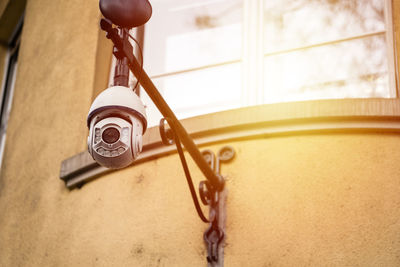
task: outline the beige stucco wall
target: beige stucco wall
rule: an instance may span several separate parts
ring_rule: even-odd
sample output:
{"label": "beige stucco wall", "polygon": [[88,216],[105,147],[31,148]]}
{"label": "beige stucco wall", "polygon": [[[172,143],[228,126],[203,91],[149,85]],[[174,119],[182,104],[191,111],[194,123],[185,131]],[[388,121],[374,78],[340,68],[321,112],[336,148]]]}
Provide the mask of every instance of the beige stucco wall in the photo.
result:
{"label": "beige stucco wall", "polygon": [[[260,139],[230,143],[237,150],[237,157],[232,163],[223,166],[223,172],[228,177],[227,187],[229,191],[227,206],[227,245],[225,249],[226,266],[399,266],[400,200],[400,165],[398,165],[400,137],[396,135],[364,134],[337,134],[333,135],[310,135]],[[2,216],[1,222],[1,263],[6,266],[205,266],[205,252],[202,240],[202,233],[206,226],[200,221],[195,213],[177,155],[172,155],[116,172],[98,179],[78,190],[68,191],[57,178],[57,171],[48,171],[48,176],[40,175],[35,177],[28,173],[19,177],[8,174],[0,200]],[[25,168],[38,171],[39,160],[32,160]],[[191,162],[191,168],[197,178],[201,177]],[[222,144],[211,147],[215,152]]]}
{"label": "beige stucco wall", "polygon": [[[96,83],[95,70],[98,61],[98,1],[68,1],[32,0],[28,3],[20,51],[18,73],[3,165],[0,178],[0,266],[205,266],[205,249],[201,235],[207,226],[196,215],[177,154],[164,157],[106,175],[87,184],[83,188],[69,191],[59,179],[60,164],[62,160],[84,150],[86,146],[86,117]],[[396,134],[320,134],[264,138],[228,143],[237,150],[236,160],[223,166],[228,188],[225,266],[400,266],[400,260],[400,137]],[[196,185],[203,177],[189,159]],[[216,151],[225,144],[217,144],[208,148]]]}
{"label": "beige stucco wall", "polygon": [[[98,0],[82,1],[73,0],[65,1],[35,0],[28,2],[20,50],[18,72],[12,110],[7,132],[7,141],[0,181],[0,266],[17,266],[21,264],[31,266],[45,260],[46,246],[49,251],[63,241],[63,233],[55,224],[53,233],[44,222],[50,222],[52,217],[59,217],[59,208],[64,202],[57,202],[63,198],[63,194],[69,195],[58,178],[60,163],[63,159],[85,149],[85,117],[91,100],[94,78],[95,56],[98,33]],[[65,254],[59,256],[61,262]],[[61,224],[67,226],[67,220]]]}
{"label": "beige stucco wall", "polygon": [[240,144],[237,160],[234,164],[227,166],[230,177],[228,184],[230,190],[228,208],[228,245],[226,249],[226,266],[400,266],[400,224],[399,197],[400,181],[400,166],[398,162],[400,139],[399,135],[385,135],[355,134],[353,135],[314,135],[249,141]]}

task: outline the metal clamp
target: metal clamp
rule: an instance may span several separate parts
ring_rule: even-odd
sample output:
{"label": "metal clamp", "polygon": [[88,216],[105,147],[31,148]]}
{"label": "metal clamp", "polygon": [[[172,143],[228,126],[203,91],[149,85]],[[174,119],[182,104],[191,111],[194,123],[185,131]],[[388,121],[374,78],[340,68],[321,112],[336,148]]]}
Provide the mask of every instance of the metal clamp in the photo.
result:
{"label": "metal clamp", "polygon": [[[207,260],[209,263],[218,262],[219,247],[225,236],[224,232],[220,225],[221,210],[220,209],[220,201],[222,201],[220,196],[221,192],[219,191],[213,191],[208,181],[201,181],[199,187],[200,197],[203,203],[203,204],[211,206],[210,207],[209,217],[210,225],[205,232],[203,236],[207,246]],[[209,164],[212,169],[216,172],[217,176],[222,177],[220,171],[220,167],[221,163],[230,161],[235,157],[235,152],[233,148],[229,146],[224,146],[219,152],[217,157],[215,157],[215,154],[210,150],[201,151],[206,160]]]}
{"label": "metal clamp", "polygon": [[[210,224],[203,236],[207,246],[207,260],[209,263],[218,262],[218,255],[219,247],[225,236],[223,229],[219,226],[220,210],[220,196],[221,190],[217,190],[221,187],[213,186],[209,180],[201,181],[199,185],[199,193],[201,201],[205,205],[210,206],[208,220],[204,215],[200,206],[193,184],[180,142],[179,137],[174,129],[172,122],[169,118],[163,118],[160,122],[159,128],[162,141],[166,145],[176,144],[177,148],[182,164],[195,207],[199,216],[204,222],[208,222]],[[219,152],[217,158],[211,150],[204,150],[201,153],[204,158],[218,178],[221,184],[224,184],[224,179],[220,172],[220,167],[221,163],[225,163],[230,161],[235,157],[235,152],[233,148],[229,146],[224,146]],[[169,124],[170,128],[165,128],[165,121]]]}

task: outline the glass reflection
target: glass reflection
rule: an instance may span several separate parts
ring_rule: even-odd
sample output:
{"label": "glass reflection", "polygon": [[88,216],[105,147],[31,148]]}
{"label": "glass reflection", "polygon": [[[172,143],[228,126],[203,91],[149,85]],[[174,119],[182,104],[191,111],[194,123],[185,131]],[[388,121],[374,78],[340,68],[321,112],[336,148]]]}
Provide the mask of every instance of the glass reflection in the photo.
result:
{"label": "glass reflection", "polygon": [[198,1],[176,0],[152,0],[153,12],[152,19],[146,24],[145,37],[145,45],[144,49],[145,67],[150,76],[158,75],[169,72],[172,72],[234,60],[240,59],[241,55],[242,15],[242,0],[220,0]]}
{"label": "glass reflection", "polygon": [[[240,107],[242,93],[241,86],[241,64],[237,63],[190,72],[178,75],[169,76],[153,79],[154,83],[168,104],[179,119],[190,117],[198,115],[236,108]],[[141,97],[147,107],[147,113],[149,126],[158,125],[161,115],[153,103],[144,91]]]}
{"label": "glass reflection", "polygon": [[267,103],[293,101],[313,99],[340,98],[393,97],[389,92],[389,80],[388,73],[387,54],[384,35],[382,35],[313,48],[273,56],[265,57],[264,64],[265,88],[264,102]]}
{"label": "glass reflection", "polygon": [[295,0],[264,0],[264,52],[270,52],[313,44],[341,39],[373,32],[385,31],[385,20],[384,11],[385,5],[384,0]]}
{"label": "glass reflection", "polygon": [[390,54],[385,37],[385,0],[361,0],[357,1],[341,0],[264,0],[264,52],[266,56],[264,60],[264,103],[334,98],[370,98],[379,97],[383,98],[396,97],[390,89],[390,84],[388,55]]}

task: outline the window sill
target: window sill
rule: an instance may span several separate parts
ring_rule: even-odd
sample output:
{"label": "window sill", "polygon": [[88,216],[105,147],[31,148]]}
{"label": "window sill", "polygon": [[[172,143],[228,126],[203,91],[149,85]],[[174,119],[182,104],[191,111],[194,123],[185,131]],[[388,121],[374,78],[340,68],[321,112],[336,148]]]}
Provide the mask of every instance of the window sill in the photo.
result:
{"label": "window sill", "polygon": [[[182,124],[191,135],[197,145],[202,146],[220,142],[293,134],[317,133],[352,132],[400,132],[400,99],[340,99],[338,100],[322,100],[284,103],[255,106],[207,114],[182,120]],[[60,178],[65,181],[67,188],[74,188],[99,176],[112,171],[97,164],[86,151],[64,160],[61,164]],[[137,164],[176,152],[175,146],[164,146],[160,139],[158,127],[149,128],[143,138],[143,151],[135,162]]]}

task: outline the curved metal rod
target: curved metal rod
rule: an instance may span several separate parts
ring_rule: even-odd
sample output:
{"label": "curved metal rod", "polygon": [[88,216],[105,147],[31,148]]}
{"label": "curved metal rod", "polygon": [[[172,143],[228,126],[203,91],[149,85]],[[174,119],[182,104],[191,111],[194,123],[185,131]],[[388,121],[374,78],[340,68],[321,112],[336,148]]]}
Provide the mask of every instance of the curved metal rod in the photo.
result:
{"label": "curved metal rod", "polygon": [[[174,143],[172,142],[175,141],[176,146],[185,174],[186,179],[189,187],[194,204],[197,212],[202,221],[208,223],[210,222],[205,216],[200,206],[190,173],[187,164],[183,151],[179,138],[174,129],[174,125],[172,121],[168,118],[161,118],[159,128],[161,137],[165,145],[169,145]],[[164,125],[164,121],[167,121],[170,126],[170,130],[172,131],[173,135],[165,129]]]}

